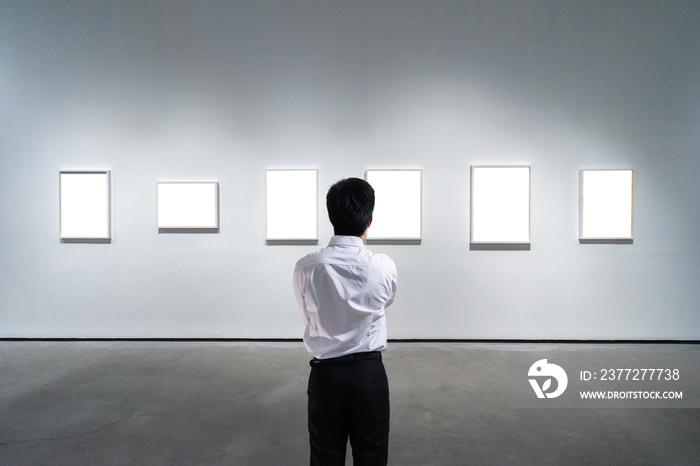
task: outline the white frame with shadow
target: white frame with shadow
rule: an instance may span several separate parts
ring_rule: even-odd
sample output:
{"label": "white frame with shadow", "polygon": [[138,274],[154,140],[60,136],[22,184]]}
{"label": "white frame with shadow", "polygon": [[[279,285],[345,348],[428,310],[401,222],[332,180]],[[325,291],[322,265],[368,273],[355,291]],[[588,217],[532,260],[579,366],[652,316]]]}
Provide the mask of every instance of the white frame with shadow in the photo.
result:
{"label": "white frame with shadow", "polygon": [[266,169],[265,189],[266,193],[265,238],[266,245],[317,245],[319,240],[318,175],[318,169]]}
{"label": "white frame with shadow", "polygon": [[375,191],[375,206],[372,223],[367,232],[365,239],[368,244],[421,244],[422,238],[422,169],[367,169],[365,173],[365,180],[372,185]]}
{"label": "white frame with shadow", "polygon": [[156,195],[156,220],[159,233],[219,233],[219,183],[215,181],[158,181]]}
{"label": "white frame with shadow", "polygon": [[471,165],[470,224],[470,250],[530,250],[531,245],[530,230],[531,186],[531,167],[523,165]]}
{"label": "white frame with shadow", "polygon": [[111,243],[112,237],[112,227],[111,170],[61,170],[59,174],[59,235],[61,243]]}
{"label": "white frame with shadow", "polygon": [[633,244],[633,169],[580,169],[579,174],[579,243],[584,244]]}

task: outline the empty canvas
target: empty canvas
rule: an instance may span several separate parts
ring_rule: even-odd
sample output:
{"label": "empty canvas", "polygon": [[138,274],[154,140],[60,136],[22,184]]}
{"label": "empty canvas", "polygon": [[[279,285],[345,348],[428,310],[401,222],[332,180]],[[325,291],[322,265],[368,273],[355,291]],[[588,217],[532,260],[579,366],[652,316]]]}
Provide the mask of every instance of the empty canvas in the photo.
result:
{"label": "empty canvas", "polygon": [[632,239],[633,170],[581,170],[580,185],[581,210],[580,221],[580,239]]}
{"label": "empty canvas", "polygon": [[157,187],[157,223],[159,229],[218,229],[218,182],[158,182]]}
{"label": "empty canvas", "polygon": [[366,170],[365,180],[375,189],[375,205],[372,223],[365,237],[370,240],[421,240],[422,194],[422,170]]}
{"label": "empty canvas", "polygon": [[111,238],[110,171],[101,171],[99,172],[60,172],[60,239],[107,239]]}
{"label": "empty canvas", "polygon": [[318,239],[318,171],[313,170],[267,170],[266,175],[266,239],[272,241],[305,241]]}
{"label": "empty canvas", "polygon": [[471,200],[471,243],[498,244],[524,244],[530,242],[530,167],[500,167],[472,166]]}

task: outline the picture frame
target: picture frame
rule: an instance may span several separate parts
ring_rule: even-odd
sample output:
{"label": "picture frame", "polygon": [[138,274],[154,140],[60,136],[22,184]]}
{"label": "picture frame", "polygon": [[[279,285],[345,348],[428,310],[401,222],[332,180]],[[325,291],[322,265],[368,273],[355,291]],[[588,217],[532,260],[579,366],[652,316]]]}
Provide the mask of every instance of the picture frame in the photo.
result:
{"label": "picture frame", "polygon": [[470,249],[530,250],[530,241],[531,167],[518,165],[472,165],[471,168]]}
{"label": "picture frame", "polygon": [[156,200],[157,210],[157,228],[160,233],[219,233],[219,183],[215,181],[158,181],[157,186]]}
{"label": "picture frame", "polygon": [[375,205],[372,223],[369,228],[365,238],[368,243],[383,244],[420,244],[422,240],[422,169],[367,169],[365,173],[365,179],[375,190]]}
{"label": "picture frame", "polygon": [[265,240],[267,245],[317,244],[319,236],[318,207],[318,169],[267,169],[266,174],[266,204]]}
{"label": "picture frame", "polygon": [[59,230],[60,241],[65,243],[76,242],[86,242],[109,243],[112,239],[112,217],[111,170],[64,170],[59,172],[60,223]]}
{"label": "picture frame", "polygon": [[633,181],[634,175],[632,169],[581,169],[579,173],[579,243],[584,244],[588,243],[633,244]]}

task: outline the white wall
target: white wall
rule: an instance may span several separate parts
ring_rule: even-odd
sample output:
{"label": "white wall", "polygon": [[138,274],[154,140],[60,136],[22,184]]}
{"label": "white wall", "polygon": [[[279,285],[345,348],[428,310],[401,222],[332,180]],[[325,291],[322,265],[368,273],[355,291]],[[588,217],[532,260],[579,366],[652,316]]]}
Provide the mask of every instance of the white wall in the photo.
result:
{"label": "white wall", "polygon": [[[423,244],[371,246],[392,256],[400,269],[400,290],[389,316],[390,338],[700,339],[700,262],[698,201],[700,197],[700,3],[685,1],[329,1],[142,1],[0,1],[0,337],[301,337],[302,329],[289,284],[296,259],[326,244],[332,234],[322,202],[328,186],[341,177],[362,176],[366,168],[419,168],[423,170]],[[469,251],[469,166],[473,164],[523,164],[532,166],[532,249],[528,251]],[[267,168],[319,168],[321,192],[320,246],[266,246],[264,242],[264,182]],[[582,245],[577,242],[579,168],[632,168],[635,172],[634,245]],[[113,174],[113,244],[63,244],[59,243],[58,180],[59,169],[111,169]],[[221,229],[219,234],[157,234],[155,204],[157,180],[215,180],[221,183]]]}

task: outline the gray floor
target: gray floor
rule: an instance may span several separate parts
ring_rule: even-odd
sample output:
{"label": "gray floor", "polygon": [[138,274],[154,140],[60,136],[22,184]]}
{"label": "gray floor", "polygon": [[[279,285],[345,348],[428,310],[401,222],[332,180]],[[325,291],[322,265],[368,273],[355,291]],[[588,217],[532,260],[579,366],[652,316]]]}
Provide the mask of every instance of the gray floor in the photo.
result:
{"label": "gray floor", "polygon": [[[301,343],[161,342],[0,342],[0,465],[302,465],[308,463],[305,404],[305,387],[308,374],[308,358]],[[384,358],[390,381],[392,408],[390,459],[391,465],[532,465],[605,464],[700,465],[700,411],[696,409],[513,409],[508,406],[508,356],[509,351],[554,350],[598,351],[603,345],[436,343],[392,343]],[[615,352],[649,350],[675,358],[698,361],[699,345],[615,345]]]}

